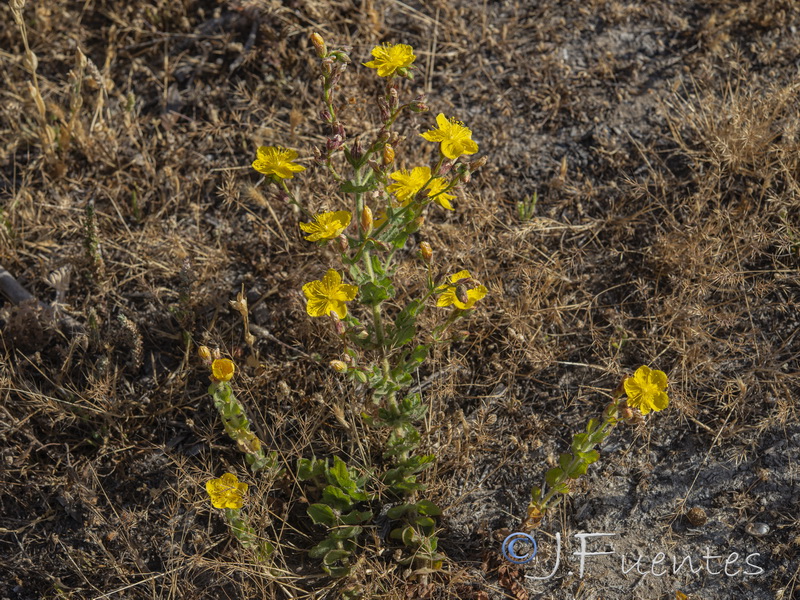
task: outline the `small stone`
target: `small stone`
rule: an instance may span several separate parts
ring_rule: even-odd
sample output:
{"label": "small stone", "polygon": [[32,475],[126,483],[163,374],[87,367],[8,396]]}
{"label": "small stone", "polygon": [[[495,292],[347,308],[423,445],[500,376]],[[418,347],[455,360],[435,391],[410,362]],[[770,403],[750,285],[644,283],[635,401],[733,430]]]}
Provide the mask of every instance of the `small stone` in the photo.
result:
{"label": "small stone", "polygon": [[751,523],[748,523],[745,528],[746,533],[757,537],[761,537],[767,535],[770,529],[768,525],[764,523],[755,522]]}
{"label": "small stone", "polygon": [[707,515],[704,509],[700,507],[693,507],[686,513],[686,517],[690,524],[696,527],[699,527],[703,525],[707,522]]}

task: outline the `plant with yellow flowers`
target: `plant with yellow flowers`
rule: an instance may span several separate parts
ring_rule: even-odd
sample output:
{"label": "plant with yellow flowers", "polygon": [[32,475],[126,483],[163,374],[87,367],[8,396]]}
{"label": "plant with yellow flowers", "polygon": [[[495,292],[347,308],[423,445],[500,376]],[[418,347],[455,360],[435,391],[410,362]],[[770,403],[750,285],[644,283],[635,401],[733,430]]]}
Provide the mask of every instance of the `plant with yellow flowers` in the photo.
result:
{"label": "plant with yellow flowers", "polygon": [[668,383],[666,374],[658,370],[653,370],[646,366],[640,366],[632,377],[626,377],[614,392],[612,402],[604,409],[602,421],[591,419],[588,423],[584,432],[574,435],[569,452],[559,455],[558,466],[548,469],[543,487],[534,487],[526,516],[521,527],[523,531],[529,531],[539,526],[547,509],[552,508],[558,504],[562,496],[570,493],[570,480],[575,480],[586,473],[588,466],[599,459],[599,452],[594,448],[603,442],[619,422],[634,422],[652,411],[657,412],[667,407],[669,400],[666,390]]}
{"label": "plant with yellow flowers", "polygon": [[211,384],[208,390],[221,417],[227,434],[236,444],[238,449],[245,454],[245,459],[252,472],[266,471],[277,477],[280,471],[278,464],[277,453],[273,451],[266,453],[260,440],[250,429],[250,421],[247,416],[244,407],[236,397],[230,384],[236,369],[233,361],[226,358],[221,358],[218,351],[213,352],[205,346],[201,346],[198,350],[198,354],[211,370]]}
{"label": "plant with yellow flowers", "polygon": [[[417,240],[427,212],[435,210],[455,210],[458,189],[468,183],[472,174],[486,159],[465,160],[479,151],[470,129],[455,117],[438,114],[434,127],[422,128],[418,141],[436,143],[438,151],[432,164],[420,164],[411,158],[403,162],[396,151],[400,136],[392,129],[400,117],[428,110],[423,96],[401,101],[403,80],[413,78],[416,57],[411,46],[400,44],[376,46],[371,59],[363,64],[384,80],[383,92],[376,99],[380,124],[375,135],[351,136],[340,119],[336,97],[338,85],[351,60],[345,49],[330,49],[317,33],[310,38],[321,61],[323,105],[321,116],[331,133],[322,149],[315,149],[314,164],[325,169],[339,187],[338,209],[316,214],[300,203],[288,185],[305,170],[296,151],[279,146],[259,147],[253,168],[264,176],[264,181],[281,189],[280,195],[307,215],[298,225],[307,241],[320,245],[333,244],[339,255],[336,263],[322,266],[319,278],[306,283],[302,289],[309,317],[327,319],[341,343],[340,355],[329,362],[333,369],[371,390],[371,401],[362,414],[365,424],[385,433],[384,470],[372,476],[375,487],[404,502],[391,512],[395,526],[390,534],[412,551],[408,561],[422,575],[440,567],[444,556],[437,552],[433,518],[441,512],[431,502],[415,497],[424,487],[418,475],[435,460],[432,454],[417,453],[422,437],[416,425],[428,414],[420,394],[408,392],[414,374],[434,344],[451,341],[451,325],[468,315],[488,291],[468,270],[459,267],[437,280],[434,276],[433,251],[429,243]],[[367,491],[369,479],[354,488],[349,482],[363,481],[356,477],[345,477],[350,467],[336,462],[330,467],[311,458],[300,464],[299,477],[324,486],[321,499],[308,510],[313,520],[329,527],[329,537],[312,551],[330,574],[342,575],[348,573],[349,557],[362,526],[376,493]],[[421,293],[413,299],[399,294],[395,279],[398,256],[413,243],[419,243]],[[418,318],[425,309],[441,310],[441,321],[430,333],[417,331]]]}
{"label": "plant with yellow flowers", "polygon": [[275,551],[271,543],[265,540],[259,540],[254,531],[249,525],[245,516],[241,511],[249,485],[239,481],[235,474],[225,473],[222,477],[206,481],[206,490],[210,498],[213,508],[224,509],[224,514],[233,534],[245,548],[254,550],[260,558],[265,559]]}

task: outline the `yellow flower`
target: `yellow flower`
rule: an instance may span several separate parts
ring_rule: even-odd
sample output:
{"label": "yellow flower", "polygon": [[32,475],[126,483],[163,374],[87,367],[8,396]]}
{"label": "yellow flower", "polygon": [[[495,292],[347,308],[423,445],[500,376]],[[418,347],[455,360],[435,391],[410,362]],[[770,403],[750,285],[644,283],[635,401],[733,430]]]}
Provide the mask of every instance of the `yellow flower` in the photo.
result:
{"label": "yellow flower", "polygon": [[376,46],[371,53],[374,59],[364,64],[366,67],[377,69],[377,74],[381,77],[390,77],[394,75],[398,69],[407,69],[416,59],[411,46],[403,44],[397,44],[395,45],[388,45]]}
{"label": "yellow flower", "polygon": [[298,156],[296,151],[280,147],[266,147],[262,146],[257,149],[257,159],[252,163],[252,167],[257,171],[267,176],[273,176],[282,179],[292,179],[294,173],[304,171],[305,167],[292,163]]}
{"label": "yellow flower", "polygon": [[448,210],[453,210],[450,201],[456,197],[447,193],[440,193],[449,185],[446,180],[438,177],[431,180],[431,167],[424,167],[414,167],[410,172],[403,169],[391,173],[389,177],[398,182],[388,186],[386,190],[395,195],[401,206],[405,205],[417,195],[427,183],[428,197],[436,196],[432,199]]}
{"label": "yellow flower", "polygon": [[215,508],[238,509],[242,508],[244,495],[247,491],[248,487],[247,483],[241,483],[234,474],[227,473],[218,479],[213,479],[206,482],[206,489],[211,499],[212,504]]}
{"label": "yellow flower", "polygon": [[313,317],[320,317],[335,312],[340,319],[346,318],[347,308],[344,302],[354,300],[358,292],[358,286],[342,284],[341,276],[337,271],[329,269],[322,280],[317,280],[307,283],[303,286],[303,291],[307,299],[307,313]]}
{"label": "yellow flower", "polygon": [[444,178],[434,178],[428,186],[428,197],[433,197],[434,201],[447,210],[454,210],[450,202],[455,198],[455,195],[441,191],[447,187],[448,183]]}
{"label": "yellow flower", "polygon": [[478,150],[478,144],[471,139],[472,133],[470,129],[466,127],[460,122],[452,118],[448,120],[441,112],[436,118],[438,129],[432,130],[422,134],[422,137],[428,141],[435,142],[441,142],[441,151],[447,158],[455,159],[464,154],[469,155],[476,153]]}
{"label": "yellow flower", "polygon": [[669,399],[665,391],[667,387],[667,377],[664,372],[657,370],[652,370],[646,366],[640,366],[632,376],[624,380],[624,388],[628,398],[627,403],[630,407],[639,409],[644,416],[652,410],[659,411],[667,407]]}
{"label": "yellow flower", "polygon": [[443,292],[439,297],[437,301],[437,307],[445,307],[453,305],[460,309],[464,310],[472,308],[475,303],[487,294],[487,290],[484,285],[479,285],[470,289],[465,286],[459,290],[459,282],[463,280],[471,279],[470,271],[464,270],[450,276],[451,285],[444,284],[436,289]]}
{"label": "yellow flower", "polygon": [[235,370],[235,366],[232,360],[228,359],[217,359],[212,362],[212,374],[214,378],[219,381],[227,382],[233,377]]}
{"label": "yellow flower", "polygon": [[338,237],[350,223],[352,218],[350,213],[346,211],[338,211],[336,212],[326,212],[314,216],[314,222],[308,223],[300,222],[300,228],[309,235],[304,238],[308,241],[329,240]]}

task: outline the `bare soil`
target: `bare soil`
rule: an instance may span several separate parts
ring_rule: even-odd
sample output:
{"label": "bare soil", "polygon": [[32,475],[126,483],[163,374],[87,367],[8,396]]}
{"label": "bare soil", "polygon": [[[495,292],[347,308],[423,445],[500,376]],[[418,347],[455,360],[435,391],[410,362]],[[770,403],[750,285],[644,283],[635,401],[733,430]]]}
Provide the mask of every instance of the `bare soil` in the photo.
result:
{"label": "bare soil", "polygon": [[[800,596],[800,486],[798,404],[800,393],[800,45],[800,5],[792,0],[618,1],[181,0],[59,2],[40,0],[23,8],[52,140],[43,139],[21,35],[7,3],[0,6],[0,265],[62,320],[37,302],[0,303],[0,598],[336,598],[355,590],[364,598],[667,599],[790,599]],[[334,257],[302,240],[298,217],[249,167],[260,144],[295,147],[309,168],[294,188],[312,210],[338,208],[336,190],[309,158],[324,143],[318,63],[308,37],[316,30],[332,45],[350,45],[353,60],[339,97],[349,135],[375,133],[380,82],[361,64],[379,42],[410,43],[418,56],[416,78],[404,88],[409,97],[425,92],[431,111],[405,121],[398,156],[403,167],[427,163],[431,149],[418,137],[441,111],[468,124],[488,163],[459,194],[454,213],[432,212],[403,252],[401,296],[418,286],[416,247],[427,239],[442,273],[468,268],[490,291],[464,325],[470,336],[427,362],[418,379],[430,408],[422,444],[439,459],[426,475],[427,495],[445,509],[438,538],[449,561],[423,582],[396,561],[400,547],[369,533],[351,579],[332,581],[306,552],[325,535],[307,519],[305,490],[291,474],[299,457],[339,455],[367,469],[380,454],[381,437],[360,425],[366,391],[344,382],[326,364],[342,352],[330,330],[307,316],[300,286],[321,274]],[[601,449],[601,458],[536,532],[540,557],[528,566],[513,566],[499,552],[503,538],[520,526],[531,491],[589,418],[599,416],[622,378],[644,363],[669,374],[670,406],[635,425],[620,426]],[[195,356],[199,344],[213,346],[242,365],[235,383],[260,436],[288,467],[290,475],[271,483],[251,477],[206,394],[208,371]],[[278,549],[269,569],[242,550],[208,500],[203,482],[229,470],[251,485],[247,509],[253,523]],[[247,365],[241,320],[228,304],[243,289],[249,301],[260,364]],[[614,533],[587,541],[587,551],[615,553],[589,557],[580,576],[580,533]],[[516,204],[538,194],[532,219],[520,219]],[[672,572],[687,555],[700,570]],[[89,59],[82,73],[77,48]]]}

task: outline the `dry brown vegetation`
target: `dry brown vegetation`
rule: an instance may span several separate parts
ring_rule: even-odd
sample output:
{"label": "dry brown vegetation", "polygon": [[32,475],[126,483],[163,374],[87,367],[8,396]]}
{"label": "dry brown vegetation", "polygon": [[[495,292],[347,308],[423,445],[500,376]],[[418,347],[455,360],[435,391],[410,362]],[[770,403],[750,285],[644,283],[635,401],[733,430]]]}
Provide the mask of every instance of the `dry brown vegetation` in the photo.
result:
{"label": "dry brown vegetation", "polygon": [[[0,598],[334,598],[356,589],[366,598],[674,598],[676,589],[698,598],[793,598],[800,594],[798,469],[800,373],[800,45],[800,7],[794,0],[546,1],[252,0],[37,1],[23,7],[29,45],[38,59],[36,85],[9,3],[0,4],[0,265],[69,324],[55,329],[48,309],[33,302],[0,304]],[[248,167],[259,144],[284,144],[310,158],[312,146],[323,144],[316,59],[307,38],[313,30],[365,61],[372,46],[383,41],[410,43],[417,50],[419,70],[409,93],[427,92],[432,111],[404,123],[407,138],[398,151],[408,167],[430,158],[415,134],[429,128],[437,111],[456,115],[469,125],[489,162],[458,200],[455,213],[432,212],[408,250],[402,285],[419,285],[413,249],[425,238],[444,272],[468,267],[491,291],[468,322],[470,337],[425,365],[419,381],[432,410],[423,444],[440,459],[427,478],[430,497],[445,508],[438,537],[450,561],[425,584],[407,576],[390,543],[368,535],[353,578],[329,580],[306,552],[322,535],[304,515],[309,500],[291,475],[270,485],[252,479],[224,433],[206,392],[207,372],[194,357],[201,342],[239,360],[245,353],[241,321],[227,303],[244,288],[262,365],[243,367],[235,383],[260,435],[291,467],[299,457],[340,455],[363,467],[380,454],[380,436],[360,426],[363,391],[342,382],[326,365],[339,351],[329,330],[306,316],[300,289],[333,259],[301,239],[296,215]],[[759,552],[766,573],[758,577],[624,577],[613,563],[590,565],[583,580],[564,566],[549,582],[531,582],[499,557],[500,540],[522,519],[530,490],[588,417],[598,415],[621,378],[644,363],[669,373],[671,406],[639,426],[619,430],[566,505],[544,528],[569,540],[576,531],[615,531],[629,553]],[[278,550],[269,570],[241,551],[208,501],[202,483],[228,469],[251,483],[248,514]],[[374,75],[356,64],[346,76],[345,117],[350,132],[367,131],[376,120]],[[297,183],[301,198],[314,209],[337,207],[337,195],[320,169],[309,169]],[[522,222],[515,203],[538,191],[535,217]],[[710,517],[703,526],[688,525],[683,513],[698,506]],[[753,522],[769,525],[767,536],[753,536]]]}

